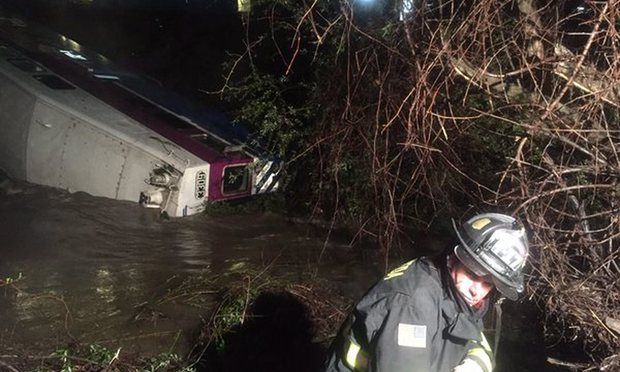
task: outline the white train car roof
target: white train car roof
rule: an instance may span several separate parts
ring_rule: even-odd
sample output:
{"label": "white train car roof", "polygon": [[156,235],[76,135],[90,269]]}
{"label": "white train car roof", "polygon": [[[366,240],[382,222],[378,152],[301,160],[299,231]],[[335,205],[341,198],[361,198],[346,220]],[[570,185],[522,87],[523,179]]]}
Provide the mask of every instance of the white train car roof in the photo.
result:
{"label": "white train car roof", "polygon": [[133,119],[113,108],[96,97],[59,76],[41,64],[33,60],[7,45],[3,45],[0,39],[0,73],[20,87],[34,96],[40,101],[47,103],[95,126],[111,135],[159,158],[165,159],[171,165],[180,170],[206,162],[197,156],[189,152]]}

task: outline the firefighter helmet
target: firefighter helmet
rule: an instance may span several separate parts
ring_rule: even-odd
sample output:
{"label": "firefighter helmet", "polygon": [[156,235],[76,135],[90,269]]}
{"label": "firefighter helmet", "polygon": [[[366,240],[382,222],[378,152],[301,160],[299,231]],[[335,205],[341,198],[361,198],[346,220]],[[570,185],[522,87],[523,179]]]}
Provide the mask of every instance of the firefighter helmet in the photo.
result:
{"label": "firefighter helmet", "polygon": [[470,219],[459,228],[454,220],[452,221],[454,229],[461,243],[454,248],[455,256],[469,269],[477,275],[482,276],[491,275],[496,288],[509,299],[516,300],[524,290],[522,270],[526,262],[528,254],[528,244],[524,228],[518,224],[514,218],[506,215],[494,213],[479,214]]}

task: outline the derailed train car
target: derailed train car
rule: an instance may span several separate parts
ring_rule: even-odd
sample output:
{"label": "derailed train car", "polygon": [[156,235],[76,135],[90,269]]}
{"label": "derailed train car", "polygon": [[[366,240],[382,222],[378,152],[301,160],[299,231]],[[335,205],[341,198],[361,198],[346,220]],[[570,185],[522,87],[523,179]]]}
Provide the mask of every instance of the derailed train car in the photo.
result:
{"label": "derailed train car", "polygon": [[188,216],[204,210],[206,202],[238,198],[278,190],[282,163],[265,153],[242,129],[214,114],[192,105],[153,82],[117,68],[104,57],[86,50],[74,41],[14,17],[0,17],[0,168],[14,178],[73,191],[82,191],[98,196],[138,202],[145,206],[159,208],[171,216]]}

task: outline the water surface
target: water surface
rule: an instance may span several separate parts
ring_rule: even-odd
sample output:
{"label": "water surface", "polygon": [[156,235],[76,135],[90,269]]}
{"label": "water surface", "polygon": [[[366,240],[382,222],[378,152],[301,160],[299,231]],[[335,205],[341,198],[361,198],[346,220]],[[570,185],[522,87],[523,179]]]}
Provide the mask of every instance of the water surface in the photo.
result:
{"label": "water surface", "polygon": [[[186,278],[196,276],[219,278],[224,274],[237,270],[268,270],[268,274],[302,281],[313,273],[338,287],[345,294],[359,296],[368,285],[380,275],[380,269],[369,263],[364,264],[357,260],[346,243],[325,243],[323,237],[312,233],[307,225],[293,223],[282,217],[274,215],[246,215],[219,217],[199,215],[178,219],[162,220],[156,210],[146,209],[134,203],[113,200],[3,179],[0,198],[0,278],[21,278],[15,284],[16,290],[5,286],[0,294],[0,343],[30,350],[34,353],[44,353],[72,341],[122,346],[127,350],[152,354],[172,349],[181,352],[188,349],[203,319],[209,312],[211,294],[205,292],[201,307],[191,306],[182,301],[161,301]],[[316,261],[324,249],[321,264]]]}

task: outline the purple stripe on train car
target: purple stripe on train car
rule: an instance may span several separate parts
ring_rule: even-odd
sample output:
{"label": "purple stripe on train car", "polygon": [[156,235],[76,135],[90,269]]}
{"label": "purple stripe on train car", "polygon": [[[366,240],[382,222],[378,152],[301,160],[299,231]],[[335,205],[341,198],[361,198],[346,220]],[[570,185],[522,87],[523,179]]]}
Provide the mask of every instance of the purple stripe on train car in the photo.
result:
{"label": "purple stripe on train car", "polygon": [[189,124],[145,100],[111,83],[94,78],[83,68],[69,60],[59,60],[53,57],[40,53],[35,53],[34,59],[41,63],[55,73],[114,108],[158,133],[191,153],[210,163],[221,161],[229,162],[251,162],[252,158],[239,153],[222,154],[191,138],[189,134],[204,133]]}

